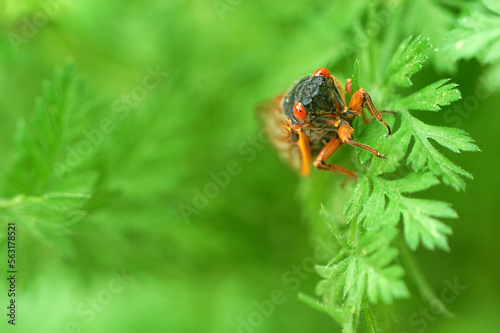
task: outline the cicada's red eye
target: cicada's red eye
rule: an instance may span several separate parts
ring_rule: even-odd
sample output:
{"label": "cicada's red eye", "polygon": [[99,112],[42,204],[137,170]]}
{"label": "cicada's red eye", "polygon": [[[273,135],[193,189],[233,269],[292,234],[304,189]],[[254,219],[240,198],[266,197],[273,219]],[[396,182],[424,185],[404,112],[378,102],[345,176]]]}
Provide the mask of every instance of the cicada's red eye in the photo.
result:
{"label": "cicada's red eye", "polygon": [[314,76],[323,76],[327,78],[331,77],[330,76],[330,73],[328,69],[324,68],[320,68],[318,69],[314,72]]}
{"label": "cicada's red eye", "polygon": [[299,120],[303,120],[306,118],[307,114],[307,113],[304,107],[301,102],[296,102],[294,106],[294,116]]}

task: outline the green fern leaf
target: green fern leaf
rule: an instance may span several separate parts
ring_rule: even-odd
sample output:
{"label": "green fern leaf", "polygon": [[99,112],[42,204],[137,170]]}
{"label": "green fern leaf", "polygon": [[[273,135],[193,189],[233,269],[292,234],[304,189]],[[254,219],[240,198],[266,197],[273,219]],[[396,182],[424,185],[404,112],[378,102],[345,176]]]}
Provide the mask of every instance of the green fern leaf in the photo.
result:
{"label": "green fern leaf", "polygon": [[423,40],[420,36],[415,38],[410,36],[399,46],[387,68],[385,80],[389,86],[408,87],[412,85],[410,77],[422,68],[422,64],[427,58],[427,56],[432,47],[427,38]]}
{"label": "green fern leaf", "polygon": [[460,92],[456,88],[458,84],[450,83],[446,84],[450,79],[443,79],[431,84],[415,93],[405,98],[400,101],[410,110],[420,110],[437,111],[441,110],[441,106],[446,106],[461,98]]}
{"label": "green fern leaf", "polygon": [[500,25],[500,17],[499,13],[491,14],[480,11],[476,11],[469,17],[464,18],[459,21],[459,27],[448,34],[442,48],[443,52],[447,53],[453,61],[460,59],[470,59],[475,57],[485,63],[494,63],[500,60]]}
{"label": "green fern leaf", "polygon": [[31,234],[43,242],[58,243],[68,250],[70,246],[67,235],[72,224],[82,219],[85,215],[84,206],[92,194],[98,176],[95,171],[79,172],[70,172],[60,179],[53,168],[55,163],[62,162],[64,148],[81,135],[86,113],[89,109],[88,105],[82,102],[84,84],[71,63],[56,69],[52,80],[44,82],[42,88],[42,96],[36,100],[34,110],[28,121],[20,121],[16,137],[16,143],[18,147],[18,154],[7,177],[6,197],[11,198],[0,200],[0,210],[5,221],[16,221],[24,231]]}

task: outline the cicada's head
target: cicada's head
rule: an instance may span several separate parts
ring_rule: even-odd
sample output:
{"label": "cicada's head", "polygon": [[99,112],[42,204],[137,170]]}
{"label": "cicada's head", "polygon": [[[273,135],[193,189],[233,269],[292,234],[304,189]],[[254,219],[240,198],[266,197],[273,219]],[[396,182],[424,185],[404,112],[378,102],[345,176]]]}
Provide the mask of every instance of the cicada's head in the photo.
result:
{"label": "cicada's head", "polygon": [[287,93],[283,102],[283,111],[292,124],[309,124],[313,126],[320,126],[324,125],[324,119],[331,119],[338,111],[342,111],[345,106],[342,89],[337,81],[326,68],[320,68],[311,75],[306,76],[298,80]]}

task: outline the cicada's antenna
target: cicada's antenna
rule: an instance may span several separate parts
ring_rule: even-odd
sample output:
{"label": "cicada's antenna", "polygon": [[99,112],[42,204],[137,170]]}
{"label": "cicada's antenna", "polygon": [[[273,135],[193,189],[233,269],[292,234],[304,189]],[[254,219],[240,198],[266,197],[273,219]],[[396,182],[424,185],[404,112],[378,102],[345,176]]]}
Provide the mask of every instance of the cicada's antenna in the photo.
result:
{"label": "cicada's antenna", "polygon": [[331,64],[331,60],[329,60],[326,67],[325,68],[331,71],[331,68],[329,68],[330,62]]}
{"label": "cicada's antenna", "polygon": [[321,68],[325,68],[329,70],[330,71],[332,70],[329,68],[331,61],[332,60],[329,60],[326,66],[325,66]]}

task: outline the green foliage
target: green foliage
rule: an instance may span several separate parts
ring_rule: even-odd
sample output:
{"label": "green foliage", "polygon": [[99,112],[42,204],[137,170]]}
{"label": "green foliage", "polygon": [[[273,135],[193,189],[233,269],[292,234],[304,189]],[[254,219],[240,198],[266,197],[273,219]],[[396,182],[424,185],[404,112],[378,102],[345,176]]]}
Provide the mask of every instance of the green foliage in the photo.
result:
{"label": "green foliage", "polygon": [[[438,219],[445,218],[456,218],[457,214],[448,203],[434,200],[415,198],[415,194],[443,182],[459,191],[466,186],[462,177],[471,177],[470,174],[450,161],[430,143],[430,139],[454,152],[479,150],[464,130],[427,125],[411,114],[409,110],[437,111],[461,98],[456,84],[448,83],[447,79],[435,82],[404,98],[396,96],[393,87],[408,87],[412,85],[411,76],[420,70],[431,48],[429,41],[420,37],[406,39],[399,47],[386,69],[385,80],[390,101],[388,108],[396,111],[401,123],[392,136],[386,137],[383,127],[374,120],[363,131],[360,141],[375,147],[387,155],[387,160],[374,158],[372,154],[365,151],[359,152],[359,159],[364,167],[358,183],[344,210],[345,222],[350,228],[341,228],[323,207],[321,213],[341,247],[339,255],[326,266],[317,266],[317,271],[323,280],[318,283],[316,291],[323,301],[315,304],[313,300],[305,296],[301,296],[306,302],[328,313],[344,326],[344,332],[355,331],[362,308],[367,324],[374,326],[368,329],[376,330],[369,304],[385,303],[390,305],[395,299],[410,297],[404,279],[405,271],[399,262],[401,258],[395,244],[398,234],[402,233],[407,245],[414,251],[421,244],[432,251],[436,248],[449,250],[447,238],[452,232],[451,228]],[[359,77],[359,65],[356,61],[353,77],[357,81]],[[386,117],[393,129],[396,120]],[[407,166],[412,169],[404,171]]]}
{"label": "green foliage", "polygon": [[[415,143],[407,159],[407,161],[414,170],[420,170],[426,167],[437,176],[441,177],[444,183],[453,187],[458,190],[465,189],[465,183],[461,176],[472,178],[471,174],[455,164],[448,159],[435,148],[428,140],[431,139],[455,152],[466,151],[479,151],[477,147],[463,130],[457,129],[448,129],[438,126],[427,125],[416,119],[407,117],[409,118],[403,120],[401,126],[402,132],[394,137],[401,140],[401,145],[408,147],[413,136]],[[404,108],[400,108],[401,112],[408,112]]]}
{"label": "green foliage", "polygon": [[68,227],[80,220],[86,215],[83,206],[90,196],[83,194],[52,193],[37,197],[19,195],[9,200],[0,201],[0,208],[6,220],[11,221],[21,221],[22,227],[38,238],[50,242],[54,236],[67,237]]}
{"label": "green foliage", "polygon": [[495,14],[500,14],[500,4],[498,1],[494,0],[482,0],[483,4],[490,10],[493,12],[497,13]]}
{"label": "green foliage", "polygon": [[498,12],[488,12],[485,10],[479,10],[472,12],[470,16],[461,19],[457,28],[448,34],[442,48],[444,52],[447,52],[452,60],[476,58],[483,62],[488,64],[495,63],[500,59],[500,11],[498,11],[498,4],[492,2],[487,4],[492,11],[496,9]]}
{"label": "green foliage", "polygon": [[[489,286],[496,285],[500,271],[492,265],[498,253],[498,209],[494,201],[500,194],[499,154],[500,138],[494,119],[499,94],[484,97],[474,112],[459,112],[460,102],[445,106],[458,91],[452,82],[459,83],[465,106],[483,82],[493,85],[497,77],[480,78],[494,64],[447,60],[441,46],[446,34],[475,11],[479,1],[428,0],[292,1],[106,1],[8,0],[0,2],[0,121],[0,223],[0,251],[6,264],[6,222],[16,221],[19,271],[16,327],[1,322],[0,332],[188,332],[340,332],[340,322],[346,332],[411,332],[419,330],[407,318],[422,307],[440,308],[422,276],[432,274],[433,289],[441,291],[443,279],[466,281],[470,288],[446,306],[457,315],[453,322],[438,314],[424,332],[498,332],[499,301]],[[284,91],[298,78],[326,65],[341,82],[351,75],[354,59],[360,58],[352,82],[369,91],[377,108],[396,110],[397,115],[383,114],[395,134],[387,138],[385,127],[375,120],[365,126],[360,116],[353,121],[355,139],[383,151],[387,160],[373,159],[369,153],[344,145],[330,160],[359,174],[359,187],[341,176],[313,169],[310,177],[302,180],[278,160],[274,151],[257,134],[260,130],[254,111],[256,105]],[[436,141],[441,128],[431,127],[432,137],[423,136],[437,151],[475,174],[474,186],[456,196],[448,186],[437,186],[444,178],[430,169],[427,150],[423,168],[416,172],[408,159],[418,135],[408,135],[408,148],[394,139],[403,125],[418,134],[422,124],[440,125],[449,113],[464,120],[459,127],[474,135],[484,152],[457,156]],[[410,35],[429,37],[435,48],[421,72],[410,77],[412,87],[395,88],[384,79],[398,45]],[[68,152],[78,148],[103,120],[110,120],[114,128],[77,163],[71,163]],[[428,243],[441,250],[440,238],[451,240],[440,224],[453,226],[439,214],[452,216],[449,205],[428,199],[452,202],[461,220],[454,221],[450,253],[427,253]],[[159,68],[170,75],[156,87],[147,70]],[[313,311],[294,297],[297,292],[312,293],[321,276],[317,297],[299,296],[319,311]],[[237,161],[241,172],[227,179],[223,176],[229,161]],[[137,278],[117,285],[114,272],[123,270]],[[195,208],[187,224],[178,208],[182,202]],[[2,278],[0,304],[7,304],[8,279]],[[274,289],[282,291],[285,301],[270,306]],[[459,69],[451,81],[431,83],[450,76],[444,71],[454,66]],[[330,236],[328,249],[307,244]],[[402,72],[390,79],[408,85],[408,74]],[[352,223],[346,224],[343,212],[348,200]],[[312,253],[317,260],[319,276],[310,270]],[[402,216],[412,204],[420,208],[414,215]],[[372,223],[379,210],[388,223]],[[437,226],[434,233],[421,232],[426,224]],[[414,228],[413,239],[405,239],[407,229]],[[414,254],[407,241],[415,243],[420,251]],[[93,321],[80,310],[95,311]],[[58,67],[71,58],[76,66]],[[399,196],[408,205],[394,207]],[[325,207],[324,214],[317,214],[321,201]],[[422,262],[422,268],[410,266],[412,261]],[[329,264],[326,254],[338,253]],[[402,301],[406,289],[412,297]],[[407,177],[416,174],[422,183]],[[482,7],[484,15],[496,16]],[[482,1],[494,6],[497,0]]]}
{"label": "green foliage", "polygon": [[36,99],[34,109],[27,119],[19,121],[16,137],[16,144],[19,148],[15,162],[8,177],[9,193],[41,194],[60,186],[69,176],[58,169],[58,165],[70,169],[65,160],[67,146],[80,137],[83,126],[88,120],[89,111],[92,103],[82,103],[84,86],[83,80],[77,75],[76,70],[72,64],[56,69],[52,81],[46,80],[42,86],[42,95]]}
{"label": "green foliage", "polygon": [[437,111],[441,110],[441,106],[446,106],[461,98],[460,91],[456,89],[457,85],[453,83],[446,84],[450,79],[444,79],[436,82],[403,99],[403,103],[407,106],[408,110],[418,110]]}
{"label": "green foliage", "polygon": [[[57,235],[67,235],[72,224],[80,220],[85,216],[84,205],[90,197],[96,180],[96,174],[92,172],[81,173],[65,164],[65,148],[81,136],[81,132],[91,104],[82,102],[84,85],[73,65],[68,63],[65,67],[56,68],[53,79],[43,83],[41,96],[36,100],[33,114],[26,120],[20,120],[16,134],[17,156],[7,177],[6,195],[16,195],[12,198],[1,200],[2,219],[19,223],[26,232],[43,241],[52,243],[58,240],[68,246],[66,238],[53,237]],[[62,165],[69,171],[65,173],[58,172],[57,164]]]}
{"label": "green foliage", "polygon": [[388,66],[385,77],[385,81],[389,86],[406,87],[411,86],[410,76],[419,71],[422,67],[422,63],[427,57],[428,53],[432,47],[428,41],[423,39],[419,36],[415,38],[409,37],[400,44]]}
{"label": "green foliage", "polygon": [[[449,32],[440,48],[445,56],[444,58],[450,63],[455,63],[461,59],[469,60],[476,59],[483,64],[491,66],[486,72],[492,77],[496,78],[500,75],[500,6],[496,0],[482,0],[483,6],[478,5],[466,16],[461,18],[456,25],[454,30]],[[494,79],[490,81],[488,88],[498,90],[500,86],[497,79]]]}

